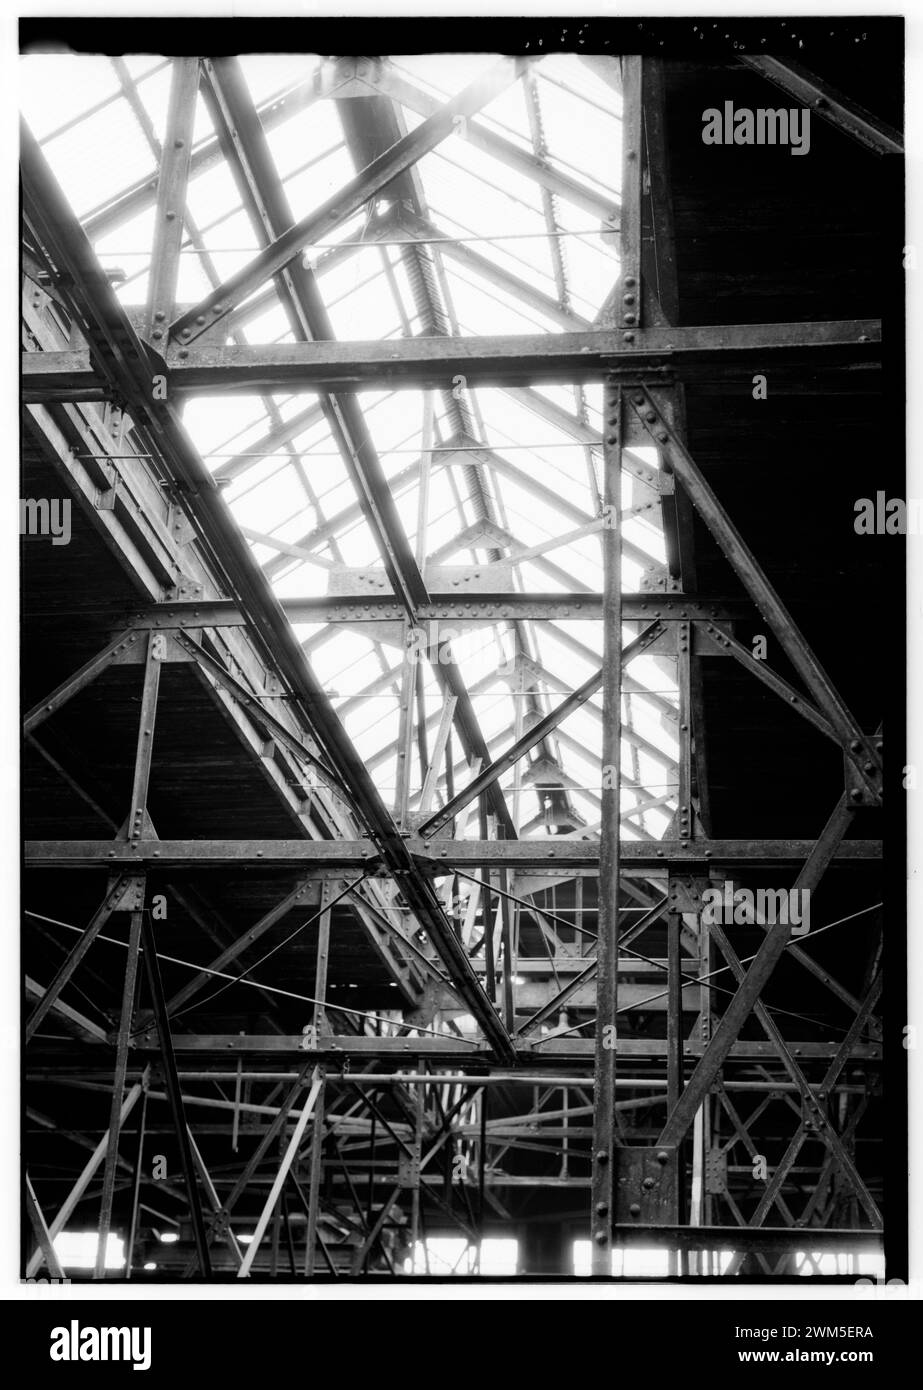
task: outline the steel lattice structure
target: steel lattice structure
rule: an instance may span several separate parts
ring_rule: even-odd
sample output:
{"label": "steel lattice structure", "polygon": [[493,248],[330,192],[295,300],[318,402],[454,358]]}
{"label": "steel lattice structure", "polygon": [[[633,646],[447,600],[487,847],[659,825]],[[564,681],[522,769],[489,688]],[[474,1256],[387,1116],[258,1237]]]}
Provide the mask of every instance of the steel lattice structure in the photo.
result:
{"label": "steel lattice structure", "polygon": [[[673,203],[684,151],[676,113],[707,79],[656,57],[586,58],[621,165],[616,198],[551,154],[554,103],[585,99],[529,59],[488,60],[446,100],[391,59],[319,59],[283,94],[257,100],[237,58],[173,58],[161,131],[135,72],[116,58],[118,110],[131,113],[157,167],[78,217],[53,170],[51,138],[22,127],[24,488],[69,497],[78,518],[70,547],[28,542],[24,569],[25,665],[26,1201],[34,1235],[24,1272],[63,1273],[52,1241],[77,1221],[99,1232],[94,1277],[105,1278],[108,1236],[121,1233],[133,1279],[156,1250],[159,1277],[340,1277],[427,1270],[432,1237],[461,1237],[477,1273],[483,1240],[515,1234],[523,1273],[569,1273],[567,1239],[589,1239],[595,1276],[611,1274],[613,1253],[638,1246],[670,1251],[664,1273],[760,1277],[821,1269],[829,1252],[876,1255],[882,1248],[881,706],[804,612],[773,537],[764,563],[758,517],[730,506],[701,401],[735,446],[757,448],[758,424],[739,424],[758,372],[788,400],[813,382],[822,414],[848,395],[868,430],[880,409],[881,322],[857,293],[854,311],[775,322],[693,315],[693,237]],[[427,200],[433,152],[461,137],[469,176],[531,188],[552,290],[440,222]],[[817,148],[890,168],[901,138],[830,84],[786,59],[745,56],[729,78],[750,94],[811,104]],[[355,175],[296,217],[274,137],[335,106]],[[796,756],[806,773],[735,838],[726,805],[752,791],[714,701],[754,705],[786,779]],[[327,285],[371,253],[400,311],[400,332],[336,339]],[[491,392],[574,450],[590,504],[483,422]],[[219,272],[194,190],[221,175],[254,248],[230,275]],[[734,884],[811,895],[809,928],[763,914],[709,921],[705,894]],[[543,321],[542,331],[477,334],[458,312],[456,272]],[[596,223],[615,281],[593,320],[581,309],[574,220]],[[376,448],[373,405],[422,392],[422,425],[406,464]],[[296,516],[265,525],[238,500],[276,457],[299,496]],[[262,403],[250,436],[203,459],[195,430],[250,401]],[[140,305],[107,247],[140,217],[151,247]],[[332,690],[323,651],[340,641],[341,673],[366,660],[359,690]],[[516,519],[521,502],[556,515],[560,529],[539,539]],[[523,103],[521,137],[487,114],[513,95]],[[179,295],[185,254],[198,263],[202,293]],[[453,494],[451,518],[433,520],[436,480]],[[350,725],[386,697],[394,720]],[[275,341],[260,338],[261,314],[282,311]],[[484,700],[499,689],[504,713],[487,727]],[[325,457],[343,482],[323,498]]]}

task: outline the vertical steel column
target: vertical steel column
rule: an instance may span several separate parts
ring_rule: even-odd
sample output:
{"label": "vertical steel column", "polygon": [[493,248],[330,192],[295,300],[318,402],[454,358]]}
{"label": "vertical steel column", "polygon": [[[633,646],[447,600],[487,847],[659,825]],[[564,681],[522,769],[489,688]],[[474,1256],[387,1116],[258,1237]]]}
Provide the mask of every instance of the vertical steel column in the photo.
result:
{"label": "vertical steel column", "polygon": [[394,806],[394,815],[400,829],[407,829],[407,822],[413,731],[413,712],[415,688],[415,663],[419,658],[415,643],[416,629],[405,619],[403,625],[403,649],[399,704],[399,722],[397,742]]}
{"label": "vertical steel column", "polygon": [[[483,947],[485,959],[485,971],[484,988],[490,1000],[496,1003],[497,995],[497,986],[495,962],[493,921],[491,913],[491,875],[488,867],[482,882],[481,897],[481,905],[483,928]],[[478,800],[480,838],[486,841],[489,837],[489,819],[486,807],[486,798],[482,794]]]}
{"label": "vertical steel column", "polygon": [[[692,714],[692,624],[686,620],[674,625],[676,649],[676,677],[678,696],[678,797],[673,833],[682,843],[695,835],[696,818],[692,802],[693,739]],[[684,1059],[682,949],[683,916],[681,912],[670,912],[667,917],[668,980],[667,985],[667,1094],[668,1114],[676,1106],[684,1085]],[[691,1251],[671,1251],[671,1273],[687,1274]],[[701,1109],[695,1120],[694,1154],[698,1155],[701,1143]],[[677,1151],[676,1160],[678,1171],[674,1191],[678,1199],[683,1179],[681,1156]],[[668,1218],[675,1223],[681,1219],[678,1201]],[[675,399],[671,396],[668,408],[674,416]]]}
{"label": "vertical steel column", "polygon": [[411,1162],[413,1179],[411,1205],[411,1259],[415,1262],[415,1253],[420,1234],[421,1204],[421,1179],[422,1137],[425,1095],[423,1083],[417,1083],[415,1090],[414,1119],[414,1130]]}
{"label": "vertical steel column", "polygon": [[617,993],[620,799],[621,769],[621,426],[622,406],[620,389],[607,384],[604,405],[604,494],[609,522],[602,534],[604,565],[603,630],[603,719],[596,1017],[595,1104],[591,1190],[592,1272],[596,1277],[611,1275],[611,1232],[614,1186]]}
{"label": "vertical steel column", "polygon": [[140,1190],[144,1148],[147,1101],[147,1090],[145,1089],[142,1096],[142,1104],[138,1128],[138,1139],[132,1185],[132,1195],[131,1214],[126,1251],[126,1281],[131,1280],[134,1249],[138,1225]]}
{"label": "vertical steel column", "polygon": [[667,919],[667,1101],[669,1111],[676,1105],[683,1086],[683,1037],[682,1022],[683,992],[681,952],[682,916],[677,912],[669,912]]}
{"label": "vertical steel column", "polygon": [[[614,1190],[618,926],[620,850],[622,608],[621,599],[621,456],[623,420],[622,392],[611,376],[604,387],[603,419],[604,512],[607,522],[601,533],[603,556],[603,718],[596,1015],[595,1098],[591,1188],[592,1274],[597,1277],[610,1276]],[[630,342],[641,319],[640,266],[641,227],[641,58],[631,56],[621,59],[623,96],[622,201],[620,241],[620,286],[614,320]]]}
{"label": "vertical steel column", "polygon": [[[499,872],[501,928],[501,942],[503,954],[502,997],[504,1024],[512,1034],[515,1022],[513,988],[513,979],[516,969],[516,952],[514,946],[514,937],[512,913],[512,905],[508,896],[509,890],[508,872],[502,867]],[[502,827],[498,827],[498,835],[502,835]]]}
{"label": "vertical steel column", "polygon": [[197,1186],[193,1159],[178,1073],[157,955],[155,938],[149,914],[143,913],[142,921],[143,955],[160,1045],[166,1084],[186,1187],[199,1265],[206,1279],[211,1273],[207,1235]]}
{"label": "vertical steel column", "polygon": [[321,910],[318,923],[314,993],[315,1002],[314,1011],[314,1027],[317,1038],[327,1030],[326,999],[332,911],[331,899],[342,893],[342,882],[323,880],[321,888]]}
{"label": "vertical steel column", "polygon": [[138,960],[143,916],[142,906],[144,889],[142,884],[136,910],[131,912],[128,948],[123,986],[120,1020],[116,1043],[116,1061],[110,1109],[110,1115],[100,1214],[94,1279],[105,1278],[105,1256],[110,1231],[120,1134],[119,1116],[122,1108],[136,992]]}
{"label": "vertical steel column", "polygon": [[679,728],[678,785],[678,798],[675,830],[677,838],[682,841],[691,838],[695,832],[695,819],[692,803],[692,757],[693,735],[692,723],[691,668],[692,627],[690,622],[682,621],[675,624]]}
{"label": "vertical steel column", "polygon": [[172,74],[166,130],[158,182],[153,244],[146,317],[146,336],[165,347],[166,327],[174,313],[190,160],[191,155],[199,71],[198,57],[178,57],[173,60]]}
{"label": "vertical steel column", "polygon": [[153,743],[161,670],[161,656],[165,639],[163,634],[151,632],[148,637],[147,653],[144,668],[140,717],[129,816],[122,833],[123,838],[137,840],[143,837],[147,816],[147,802],[151,768]]}
{"label": "vertical steel column", "polygon": [[[668,1110],[672,1111],[678,1100],[684,1083],[682,1014],[683,1002],[682,959],[681,945],[683,921],[681,913],[672,912],[667,915],[667,1054],[666,1061]],[[684,1251],[670,1250],[670,1274],[685,1274],[688,1255]],[[680,1155],[678,1151],[675,1159],[678,1169],[673,1191],[678,1194],[681,1181]],[[680,1220],[679,1205],[677,1201],[671,1208],[667,1219],[675,1223]]]}
{"label": "vertical steel column", "polygon": [[[130,928],[119,1028],[116,1043],[116,1062],[104,1174],[94,1278],[104,1279],[106,1248],[110,1230],[120,1132],[118,1117],[121,1110],[135,1002],[139,953],[143,927],[144,877],[134,882]],[[129,814],[120,837],[136,841],[144,835],[147,821],[147,802],[160,679],[164,635],[151,632],[148,636]]]}
{"label": "vertical steel column", "polygon": [[[310,1150],[308,1185],[308,1201],[304,1269],[305,1276],[314,1276],[316,1262],[317,1224],[319,1211],[320,1187],[323,1170],[323,1150],[326,1086],[326,1070],[319,1066],[315,1072],[315,1079],[318,1084]],[[319,1042],[321,1034],[327,1032],[326,998],[332,911],[329,901],[341,891],[342,884],[325,880],[321,888],[321,912],[318,925],[314,995],[315,999],[314,1018],[315,1036]]]}
{"label": "vertical steel column", "polygon": [[325,1113],[326,1075],[324,1067],[318,1066],[315,1075],[319,1083],[314,1112],[310,1157],[308,1203],[304,1271],[306,1276],[313,1276],[315,1270],[320,1187],[323,1170],[323,1152]]}

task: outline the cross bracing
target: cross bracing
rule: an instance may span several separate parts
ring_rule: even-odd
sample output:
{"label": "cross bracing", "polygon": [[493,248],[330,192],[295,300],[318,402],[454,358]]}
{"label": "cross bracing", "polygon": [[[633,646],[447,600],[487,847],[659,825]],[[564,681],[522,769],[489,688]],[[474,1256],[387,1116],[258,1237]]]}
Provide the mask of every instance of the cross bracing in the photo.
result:
{"label": "cross bracing", "polygon": [[[30,1063],[52,1113],[97,1095],[92,1162],[80,1173],[66,1144],[48,1168],[35,1157],[30,1198],[53,1240],[78,1208],[98,1222],[97,1278],[109,1230],[124,1227],[131,1271],[152,1240],[149,1202],[165,1202],[181,1241],[160,1263],[176,1273],[352,1274],[400,1268],[428,1233],[517,1230],[529,1202],[542,1201],[543,1221],[592,1238],[595,1274],[608,1274],[611,1250],[661,1227],[672,1237],[676,1271],[706,1273],[719,1247],[752,1276],[788,1268],[799,1221],[817,1229],[811,1249],[869,1250],[882,1232],[880,1164],[855,1136],[878,1106],[881,714],[853,697],[758,551],[726,505],[685,418],[717,378],[733,398],[764,362],[783,393],[797,394],[805,363],[827,383],[872,380],[883,334],[865,299],[774,322],[688,318],[672,225],[665,101],[677,76],[657,60],[518,59],[455,55],[405,58],[30,58],[24,130],[23,376],[26,464],[76,501],[87,584],[49,572],[31,592],[70,588],[75,624],[33,674],[25,735],[42,807],[28,824]],[[712,701],[717,671],[726,691],[739,679],[815,749],[818,814],[751,834],[726,822],[728,764]],[[849,967],[833,969],[826,944],[756,916],[727,932],[703,921],[703,890],[733,878],[817,893],[815,931],[850,932]],[[95,709],[114,733],[111,755],[87,758],[86,721]],[[143,1152],[171,1133],[170,1180],[155,1189]],[[35,1134],[91,1132],[90,1124],[37,1121]],[[749,634],[767,630],[775,660],[755,659]],[[693,1253],[680,1227],[721,1230]],[[61,1027],[80,1042],[58,1078]],[[837,95],[844,116],[830,138],[854,136],[850,101]],[[76,907],[63,912],[52,890],[66,879]],[[772,1172],[755,1179],[752,1157],[767,1148]]]}

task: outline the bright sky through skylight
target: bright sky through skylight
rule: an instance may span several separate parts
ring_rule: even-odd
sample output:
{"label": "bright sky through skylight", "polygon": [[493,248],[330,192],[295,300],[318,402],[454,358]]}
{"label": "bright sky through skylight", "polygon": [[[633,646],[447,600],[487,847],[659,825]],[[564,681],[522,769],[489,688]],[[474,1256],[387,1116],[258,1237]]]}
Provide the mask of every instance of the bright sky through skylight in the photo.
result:
{"label": "bright sky through skylight", "polygon": [[[548,55],[416,164],[412,172],[306,252],[338,338],[389,340],[405,336],[561,333],[595,326],[617,281],[621,105],[617,74],[570,54]],[[449,584],[447,567],[478,566],[495,591],[553,593],[601,590],[601,388],[564,385],[472,390],[460,377],[437,391],[369,391],[358,398],[406,534],[432,593]],[[226,480],[225,498],[280,597],[355,591],[359,575],[387,580],[345,463],[316,395],[279,393],[195,398],[185,409],[184,422],[211,470]],[[90,237],[126,308],[140,310],[145,300],[153,232],[152,194],[119,214],[121,194],[155,174],[166,124],[171,71],[158,56],[116,59],[42,54],[22,60],[23,111]],[[295,55],[243,56],[240,64],[257,108],[270,108],[263,127],[295,219],[335,194],[370,157],[356,146],[350,102],[389,99],[398,138],[497,61],[495,54],[398,56],[378,64]],[[492,756],[600,665],[600,625],[562,620],[458,627],[452,647]],[[297,627],[310,659],[387,800],[396,788],[402,631],[393,623]],[[622,707],[625,838],[664,836],[676,804],[676,687],[674,662],[652,655],[631,664]],[[177,299],[188,306],[251,260],[263,241],[224,157],[201,159],[215,132],[200,94],[186,220]],[[572,714],[547,742],[567,791],[568,816],[550,824],[524,761],[500,783],[518,798],[522,833],[594,833],[599,817],[601,706],[597,697]],[[652,488],[624,475],[624,586],[633,593],[665,558],[659,500]],[[272,281],[223,322],[231,343],[291,342],[290,320]],[[425,665],[422,702],[432,740],[444,699],[433,672]],[[311,93],[318,78],[331,81],[335,99]],[[456,743],[456,788],[469,777]],[[422,781],[417,767],[411,778],[411,810]],[[655,449],[640,456],[656,469]],[[635,804],[659,801],[631,817]],[[640,625],[625,623],[626,643]]]}

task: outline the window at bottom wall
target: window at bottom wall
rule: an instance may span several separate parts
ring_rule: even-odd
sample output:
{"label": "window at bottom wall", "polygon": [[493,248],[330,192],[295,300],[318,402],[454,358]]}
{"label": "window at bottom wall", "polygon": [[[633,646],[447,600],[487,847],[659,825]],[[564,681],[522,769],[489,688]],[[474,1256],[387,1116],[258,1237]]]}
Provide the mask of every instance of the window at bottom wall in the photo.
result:
{"label": "window at bottom wall", "polygon": [[519,1242],[515,1239],[489,1238],[480,1243],[480,1260],[478,1248],[462,1238],[434,1237],[415,1244],[412,1256],[404,1261],[404,1272],[408,1274],[441,1276],[477,1274],[500,1276],[517,1274]]}

